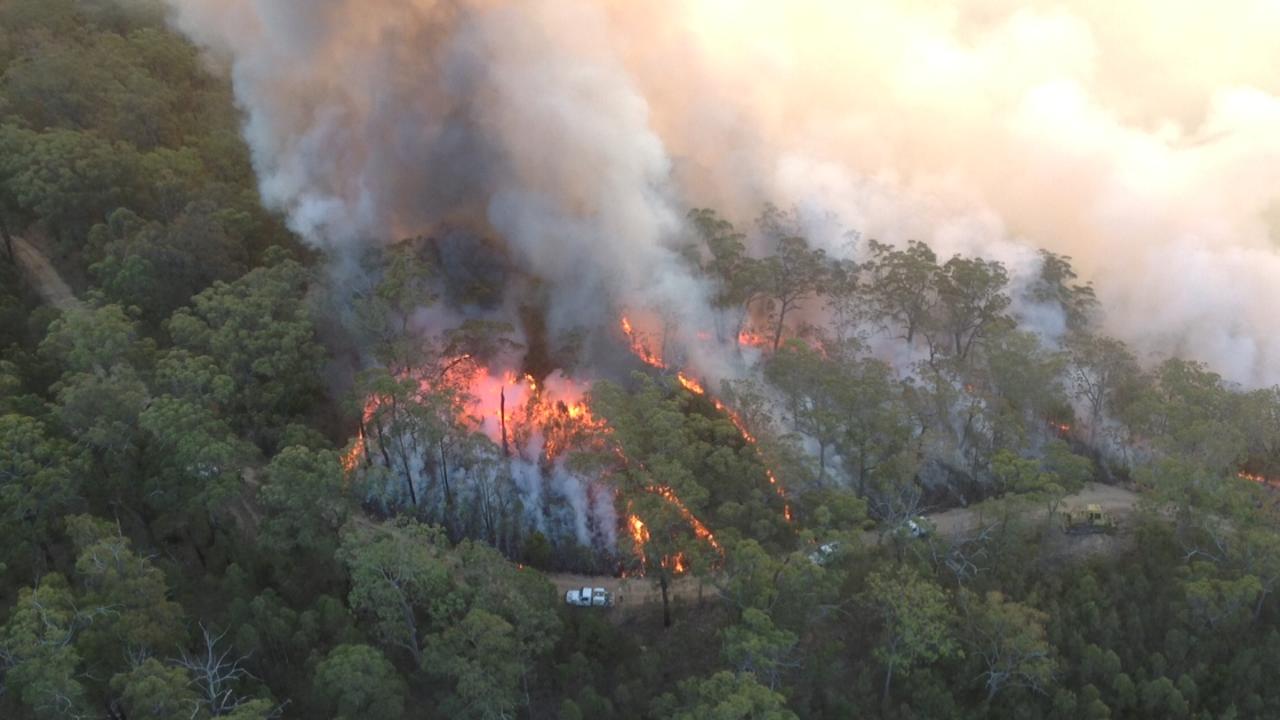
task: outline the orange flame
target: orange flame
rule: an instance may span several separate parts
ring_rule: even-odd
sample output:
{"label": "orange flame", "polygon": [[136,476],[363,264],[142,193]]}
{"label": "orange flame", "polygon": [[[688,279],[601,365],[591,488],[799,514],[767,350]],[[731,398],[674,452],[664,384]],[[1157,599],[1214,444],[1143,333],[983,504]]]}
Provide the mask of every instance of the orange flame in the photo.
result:
{"label": "orange flame", "polygon": [[362,424],[352,445],[341,457],[340,461],[346,475],[350,475],[359,465],[366,452],[365,428],[370,422],[379,406],[380,402],[377,398],[371,397],[366,402],[362,415]]}
{"label": "orange flame", "polygon": [[628,523],[630,532],[638,558],[643,562],[644,558],[644,548],[648,543],[650,536],[647,528],[643,521],[637,516],[633,514],[628,517]]}
{"label": "orange flame", "polygon": [[739,333],[737,340],[739,346],[752,347],[760,349],[766,349],[770,348],[772,344],[770,340],[764,336],[747,330],[744,330]]}
{"label": "orange flame", "polygon": [[677,379],[682,386],[687,390],[697,395],[701,396],[706,394],[705,389],[701,383],[682,372],[677,373],[677,374]]}
{"label": "orange flame", "polygon": [[677,553],[676,555],[664,557],[661,561],[662,567],[671,570],[673,574],[679,575],[687,571],[686,559],[684,553]]}
{"label": "orange flame", "polygon": [[[603,429],[604,423],[594,418],[583,400],[584,389],[566,378],[555,376],[541,384],[528,374],[518,377],[510,371],[498,377],[466,356],[445,363],[445,377],[463,391],[454,408],[459,420],[473,429],[484,433],[497,444],[513,443],[517,448],[525,448],[533,441],[540,441],[543,456],[552,461],[578,441],[589,439]],[[372,395],[366,402],[361,430],[340,460],[347,474],[355,472],[369,448],[364,428],[374,424],[386,400]],[[436,383],[429,379],[419,379],[422,394],[427,394]],[[403,375],[412,376],[412,370]]]}
{"label": "orange flame", "polygon": [[622,316],[620,323],[622,330],[628,341],[632,351],[642,362],[655,368],[664,369],[666,365],[658,354],[651,351],[646,345],[641,335],[637,333],[631,322],[626,316]]}
{"label": "orange flame", "polygon": [[1280,479],[1270,478],[1260,474],[1256,474],[1241,470],[1236,474],[1240,478],[1258,484],[1275,488],[1280,488]]}
{"label": "orange flame", "polygon": [[681,500],[673,489],[664,485],[658,485],[647,488],[646,491],[659,495],[677,509],[682,518],[693,530],[697,538],[706,542],[718,552],[722,552],[722,548],[708,528],[693,514]]}
{"label": "orange flame", "polygon": [[[787,494],[785,489],[771,468],[769,468],[758,446],[757,440],[747,428],[740,416],[717,398],[710,397],[717,410],[725,415],[739,432],[745,442],[753,447],[765,471],[767,478],[777,494],[784,502],[784,517],[787,522],[792,522],[792,509],[786,500]],[[676,374],[678,382],[688,391],[699,396],[706,396],[705,386],[682,371]]]}

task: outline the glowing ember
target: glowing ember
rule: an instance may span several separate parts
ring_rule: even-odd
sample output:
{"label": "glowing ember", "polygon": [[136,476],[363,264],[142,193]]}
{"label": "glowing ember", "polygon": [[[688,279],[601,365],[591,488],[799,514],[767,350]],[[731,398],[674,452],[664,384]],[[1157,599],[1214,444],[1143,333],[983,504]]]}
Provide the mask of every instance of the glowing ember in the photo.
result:
{"label": "glowing ember", "polygon": [[[658,368],[665,368],[665,365],[640,342],[632,325],[627,316],[622,316],[621,326],[630,343],[633,353],[645,363]],[[757,441],[747,429],[740,417],[717,399],[712,398],[717,410],[725,414],[739,431],[746,442],[755,448],[758,456],[760,455]],[[771,469],[765,463],[761,455],[761,463],[764,467],[768,478],[775,491],[784,501],[784,517],[789,523],[793,519],[790,504],[785,502],[786,492]],[[707,395],[704,385],[690,375],[682,371],[676,374],[679,384],[694,395],[703,396]],[[739,344],[756,344],[765,345],[769,342],[765,338],[743,331],[739,336]],[[687,513],[688,511],[681,506],[682,510]]]}
{"label": "glowing ember", "polygon": [[346,474],[350,475],[359,465],[366,452],[367,447],[365,435],[365,429],[371,421],[380,404],[379,400],[371,397],[366,402],[362,416],[362,422],[354,442],[351,447],[341,458],[341,464]]}
{"label": "glowing ember", "polygon": [[673,556],[664,557],[661,562],[662,567],[670,570],[674,574],[683,574],[687,569],[686,559],[683,553],[678,553]]}
{"label": "glowing ember", "polygon": [[1236,474],[1240,478],[1258,484],[1275,488],[1280,488],[1280,479],[1270,478],[1260,474],[1256,474],[1241,470]]}
{"label": "glowing ember", "polygon": [[658,485],[646,488],[646,491],[657,494],[676,508],[685,522],[689,524],[698,538],[706,542],[718,552],[722,552],[722,548],[709,530],[683,503],[673,489],[667,486]]}
{"label": "glowing ember", "polygon": [[[747,443],[754,448],[769,481],[775,492],[784,502],[784,517],[787,522],[792,522],[792,510],[786,499],[787,493],[775,474],[765,462],[756,439],[749,431],[739,415],[733,411],[717,398],[711,397],[715,407],[727,417]],[[682,372],[677,374],[677,379],[683,387],[695,395],[706,396],[704,385]]]}
{"label": "glowing ember", "polygon": [[697,395],[705,395],[705,388],[696,380],[682,372],[677,374],[677,379],[682,386],[689,391]]}
{"label": "glowing ember", "polygon": [[1070,434],[1072,429],[1071,425],[1062,423],[1057,423],[1051,422],[1050,425],[1060,433],[1065,435]]}
{"label": "glowing ember", "polygon": [[737,340],[740,347],[751,347],[761,349],[768,349],[772,344],[770,340],[764,336],[747,330],[744,330],[739,333]]}
{"label": "glowing ember", "polygon": [[662,369],[666,367],[659,354],[652,352],[646,345],[642,336],[637,332],[628,318],[623,316],[620,323],[623,332],[627,339],[633,354],[646,364],[656,368]]}
{"label": "glowing ember", "polygon": [[644,559],[644,547],[648,543],[650,536],[647,528],[642,520],[637,516],[633,514],[628,517],[629,530],[636,550],[637,555],[642,562]]}
{"label": "glowing ember", "polygon": [[[541,384],[528,374],[519,377],[511,372],[496,376],[466,355],[445,363],[443,372],[433,378],[417,378],[421,394],[425,397],[436,386],[450,385],[459,390],[453,407],[459,421],[486,435],[506,453],[514,446],[514,452],[533,460],[540,454],[548,460],[554,460],[579,441],[587,441],[603,429],[604,424],[593,417],[583,399],[584,389],[563,376],[553,375]],[[387,399],[372,395],[366,402],[360,432],[340,460],[347,473],[355,472],[368,451],[367,427],[376,427]],[[411,370],[401,377],[414,377],[417,373]]]}

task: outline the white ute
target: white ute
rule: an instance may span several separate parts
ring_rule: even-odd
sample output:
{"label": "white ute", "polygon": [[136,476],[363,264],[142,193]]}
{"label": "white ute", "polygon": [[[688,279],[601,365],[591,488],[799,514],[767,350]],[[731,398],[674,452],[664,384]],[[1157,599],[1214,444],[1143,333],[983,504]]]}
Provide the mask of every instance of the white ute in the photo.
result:
{"label": "white ute", "polygon": [[566,593],[565,600],[568,605],[579,607],[609,607],[612,603],[611,595],[603,588],[598,588],[582,587],[584,588],[570,590]]}

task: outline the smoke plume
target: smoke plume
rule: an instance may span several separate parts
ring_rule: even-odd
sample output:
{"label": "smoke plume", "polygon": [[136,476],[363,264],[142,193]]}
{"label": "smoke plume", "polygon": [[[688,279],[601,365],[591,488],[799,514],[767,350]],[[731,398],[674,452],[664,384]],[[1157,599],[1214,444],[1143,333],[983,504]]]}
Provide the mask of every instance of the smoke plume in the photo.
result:
{"label": "smoke plume", "polygon": [[1034,246],[1070,255],[1099,291],[1110,331],[1147,352],[1179,354],[1208,361],[1228,378],[1250,386],[1280,383],[1280,76],[1280,5],[1266,0],[1182,1],[1110,0],[871,3],[854,0],[521,0],[169,0],[175,23],[231,71],[266,202],[285,211],[295,231],[339,255],[362,244],[418,234],[451,219],[480,222],[506,242],[514,259],[554,287],[553,320],[580,322],[601,308],[602,293],[633,306],[705,313],[704,292],[671,250],[685,207],[710,205],[735,218],[750,218],[765,201],[798,209],[830,252],[845,252],[839,226],[887,241],[926,240],[942,254],[982,254],[1023,270]]}

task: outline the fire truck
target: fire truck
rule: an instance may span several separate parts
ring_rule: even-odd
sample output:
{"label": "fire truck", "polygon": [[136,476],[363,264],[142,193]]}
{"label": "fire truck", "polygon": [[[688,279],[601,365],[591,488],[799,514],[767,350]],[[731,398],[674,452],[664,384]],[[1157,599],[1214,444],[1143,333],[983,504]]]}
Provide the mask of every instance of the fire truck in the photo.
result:
{"label": "fire truck", "polygon": [[1099,504],[1089,504],[1082,510],[1068,510],[1063,517],[1064,531],[1073,535],[1103,533],[1114,533],[1117,528],[1115,521],[1104,511]]}

